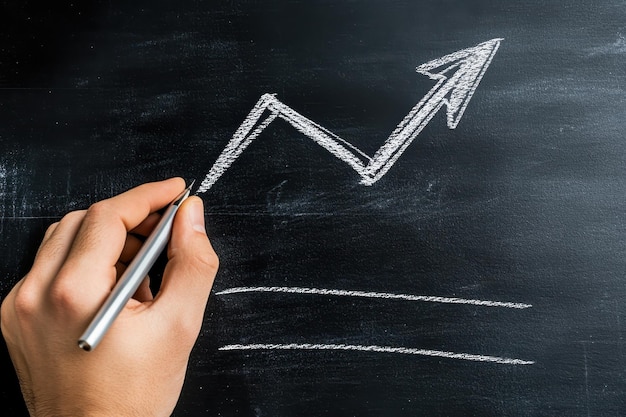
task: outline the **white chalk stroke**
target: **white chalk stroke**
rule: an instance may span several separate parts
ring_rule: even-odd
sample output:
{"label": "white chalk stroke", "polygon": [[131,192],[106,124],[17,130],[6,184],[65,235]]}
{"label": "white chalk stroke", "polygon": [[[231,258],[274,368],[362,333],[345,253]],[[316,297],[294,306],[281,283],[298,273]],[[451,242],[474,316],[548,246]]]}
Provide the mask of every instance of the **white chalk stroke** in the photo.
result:
{"label": "white chalk stroke", "polygon": [[264,94],[259,100],[239,127],[198,188],[197,193],[203,193],[210,189],[241,154],[275,119],[279,118],[291,124],[294,128],[326,149],[334,156],[354,169],[361,177],[361,184],[371,185],[378,181],[386,173],[439,110],[445,105],[447,109],[447,124],[450,129],[456,128],[468,104],[491,62],[503,39],[495,38],[472,47],[461,50],[418,66],[415,71],[436,81],[435,85],[403,119],[375,154],[371,157],[333,133],[284,104],[271,94]]}
{"label": "white chalk stroke", "polygon": [[335,350],[358,351],[380,353],[388,353],[416,355],[482,362],[489,362],[508,365],[531,365],[535,363],[534,361],[495,356],[464,353],[458,353],[446,351],[385,346],[369,345],[325,344],[294,344],[239,344],[227,345],[218,349],[222,351],[249,350]]}
{"label": "white chalk stroke", "polygon": [[413,301],[452,304],[463,304],[490,307],[499,307],[517,309],[524,309],[531,308],[532,304],[472,299],[468,299],[452,297],[431,296],[404,294],[347,290],[310,288],[302,287],[236,287],[217,292],[216,295],[228,295],[246,293],[282,293],[307,295],[324,295],[367,298],[375,298],[393,300]]}
{"label": "white chalk stroke", "polygon": [[[236,131],[203,180],[196,193],[207,192],[252,142],[277,118],[284,120],[298,131],[324,148],[333,156],[346,163],[356,171],[364,185],[372,185],[382,178],[442,107],[446,105],[447,127],[455,129],[462,117],[468,104],[497,51],[503,38],[495,38],[472,47],[461,50],[418,66],[416,71],[437,82],[420,101],[408,113],[373,156],[369,156],[353,145],[281,102],[273,94],[263,94]],[[532,365],[534,361],[496,356],[402,347],[366,345],[290,343],[286,344],[232,344],[221,347],[220,351],[251,350],[336,350],[416,355],[513,365]],[[309,294],[457,304],[518,309],[531,308],[530,304],[434,296],[294,287],[238,287],[220,291],[216,295],[225,295],[257,292],[270,293]]]}
{"label": "white chalk stroke", "polygon": [[[533,365],[534,361],[479,354],[460,353],[444,351],[403,347],[351,345],[341,344],[233,344],[224,346],[219,349],[223,351],[246,350],[336,350],[359,351],[377,353],[391,353],[428,356],[483,362],[513,365]],[[500,307],[516,309],[523,309],[532,308],[531,304],[458,298],[454,297],[426,296],[403,294],[346,290],[324,289],[301,287],[269,287],[235,287],[217,292],[216,295],[229,295],[247,293],[280,293],[308,295],[325,295],[351,297],[375,298],[390,300],[416,301],[455,304],[464,304],[488,307]]]}

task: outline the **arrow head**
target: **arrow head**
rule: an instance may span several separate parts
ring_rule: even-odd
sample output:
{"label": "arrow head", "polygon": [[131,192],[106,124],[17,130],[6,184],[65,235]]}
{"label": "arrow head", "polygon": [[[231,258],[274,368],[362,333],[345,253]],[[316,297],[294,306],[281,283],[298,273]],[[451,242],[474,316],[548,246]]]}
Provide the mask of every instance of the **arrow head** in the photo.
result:
{"label": "arrow head", "polygon": [[495,38],[472,47],[464,49],[417,66],[416,71],[438,82],[433,92],[444,99],[447,106],[447,124],[450,129],[454,129],[459,122],[472,96],[500,45],[503,38]]}

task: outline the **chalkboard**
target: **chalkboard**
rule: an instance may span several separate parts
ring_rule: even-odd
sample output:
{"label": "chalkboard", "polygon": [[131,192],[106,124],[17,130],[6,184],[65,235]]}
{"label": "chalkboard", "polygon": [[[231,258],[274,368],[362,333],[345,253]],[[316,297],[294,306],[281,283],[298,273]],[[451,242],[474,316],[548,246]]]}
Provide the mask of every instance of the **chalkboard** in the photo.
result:
{"label": "chalkboard", "polygon": [[[374,1],[110,1],[2,2],[0,16],[0,291],[2,297],[27,272],[46,227],[66,214],[145,182],[178,176],[203,182],[207,227],[221,264],[175,416],[626,416],[626,139],[626,6],[623,1],[396,0]],[[27,415],[4,343],[0,414]]]}

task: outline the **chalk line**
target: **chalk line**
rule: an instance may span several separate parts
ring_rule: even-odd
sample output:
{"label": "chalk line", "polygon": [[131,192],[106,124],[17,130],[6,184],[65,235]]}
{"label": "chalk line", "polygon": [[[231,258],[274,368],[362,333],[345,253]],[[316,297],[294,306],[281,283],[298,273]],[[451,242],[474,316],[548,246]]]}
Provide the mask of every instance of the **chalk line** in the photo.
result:
{"label": "chalk line", "polygon": [[487,362],[510,365],[531,365],[535,363],[534,361],[495,356],[464,353],[458,353],[446,351],[400,347],[381,346],[371,345],[323,344],[236,344],[226,345],[218,349],[222,351],[253,350],[333,350],[356,351],[416,355],[482,362]]}
{"label": "chalk line", "polygon": [[234,134],[211,168],[198,189],[197,194],[208,191],[255,138],[277,118],[284,120],[298,131],[323,147],[331,154],[351,167],[361,176],[361,184],[372,185],[384,175],[440,109],[445,105],[447,109],[447,124],[450,129],[456,128],[468,104],[498,49],[502,39],[496,38],[471,47],[461,50],[418,66],[415,71],[436,81],[436,84],[403,119],[373,156],[369,156],[348,142],[284,104],[271,94],[263,94]]}
{"label": "chalk line", "polygon": [[258,287],[235,287],[217,292],[216,295],[224,295],[257,292],[279,293],[325,295],[353,297],[372,298],[440,303],[455,304],[464,304],[491,307],[500,307],[516,309],[522,309],[531,308],[532,304],[471,299],[452,297],[430,296],[391,293],[330,289],[324,289],[300,287],[282,287],[260,286]]}

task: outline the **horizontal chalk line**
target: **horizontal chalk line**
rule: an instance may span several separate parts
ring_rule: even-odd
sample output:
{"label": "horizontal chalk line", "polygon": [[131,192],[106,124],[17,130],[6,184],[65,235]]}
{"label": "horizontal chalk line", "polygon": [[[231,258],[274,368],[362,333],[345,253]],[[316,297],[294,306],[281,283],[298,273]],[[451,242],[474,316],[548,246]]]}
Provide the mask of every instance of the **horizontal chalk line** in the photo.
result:
{"label": "horizontal chalk line", "polygon": [[518,309],[524,309],[532,307],[532,305],[523,303],[482,300],[451,297],[416,295],[357,291],[330,289],[323,289],[300,287],[282,287],[260,286],[258,287],[237,287],[224,290],[216,293],[216,295],[224,295],[257,292],[280,293],[325,295],[353,297],[372,298],[426,302],[456,304],[464,304],[491,307],[500,307]]}
{"label": "horizontal chalk line", "polygon": [[457,353],[453,352],[412,348],[368,345],[326,344],[231,344],[219,348],[220,351],[253,350],[332,350],[359,351],[381,353],[388,353],[416,355],[454,359],[512,365],[531,365],[535,363],[534,361],[494,356],[463,353]]}

